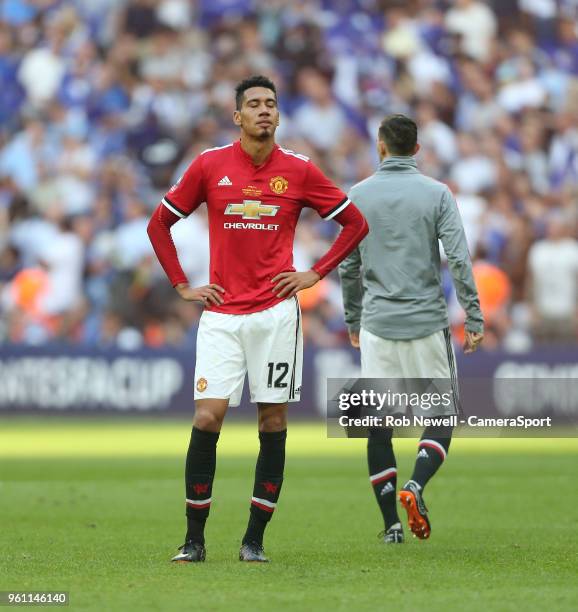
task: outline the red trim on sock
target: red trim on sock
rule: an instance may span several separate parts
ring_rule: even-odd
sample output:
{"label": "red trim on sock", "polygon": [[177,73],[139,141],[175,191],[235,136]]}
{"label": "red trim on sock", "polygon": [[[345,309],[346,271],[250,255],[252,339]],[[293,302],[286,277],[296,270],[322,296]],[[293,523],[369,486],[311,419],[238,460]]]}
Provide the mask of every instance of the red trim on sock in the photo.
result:
{"label": "red trim on sock", "polygon": [[437,452],[443,461],[445,460],[445,456],[442,452],[437,446],[427,442],[423,442],[419,444],[419,448],[421,448],[426,447],[431,448]]}
{"label": "red trim on sock", "polygon": [[193,509],[204,509],[210,507],[211,503],[212,502],[209,502],[205,504],[199,505],[193,504],[186,502],[186,506]]}
{"label": "red trim on sock", "polygon": [[251,504],[257,507],[270,513],[273,513],[275,509],[276,508],[271,508],[260,503],[255,501],[251,501]]}
{"label": "red trim on sock", "polygon": [[370,481],[371,485],[374,486],[383,482],[387,480],[389,480],[397,476],[396,472],[386,475],[383,476],[373,481]]}

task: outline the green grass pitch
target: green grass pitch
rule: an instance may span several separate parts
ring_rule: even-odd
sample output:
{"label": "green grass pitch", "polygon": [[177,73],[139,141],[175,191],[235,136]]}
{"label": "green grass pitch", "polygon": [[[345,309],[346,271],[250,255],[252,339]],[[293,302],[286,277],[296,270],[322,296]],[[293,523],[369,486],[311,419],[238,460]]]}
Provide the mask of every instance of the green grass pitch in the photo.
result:
{"label": "green grass pitch", "polygon": [[[1,419],[0,424],[0,590],[69,590],[72,610],[383,610],[575,610],[578,602],[578,488],[575,483],[578,460],[578,439],[532,440],[455,440],[447,461],[429,487],[426,496],[433,528],[431,539],[386,547],[375,538],[382,526],[368,481],[363,440],[327,440],[322,425],[290,425],[285,483],[278,508],[266,535],[265,548],[273,562],[266,565],[245,565],[237,561],[239,543],[247,520],[257,443],[254,426],[228,423],[221,434],[212,509],[207,529],[208,562],[197,565],[173,565],[168,562],[183,538],[184,520],[182,472],[190,425],[182,421],[62,419]],[[400,481],[409,476],[415,452],[415,440],[399,440],[397,446]]]}

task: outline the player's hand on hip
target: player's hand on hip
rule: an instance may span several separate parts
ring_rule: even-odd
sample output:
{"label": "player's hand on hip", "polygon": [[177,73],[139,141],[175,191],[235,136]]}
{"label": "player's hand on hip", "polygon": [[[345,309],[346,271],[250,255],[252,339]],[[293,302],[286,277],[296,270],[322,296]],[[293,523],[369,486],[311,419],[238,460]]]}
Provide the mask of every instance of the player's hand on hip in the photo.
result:
{"label": "player's hand on hip", "polygon": [[277,275],[273,278],[271,282],[276,284],[272,291],[279,297],[283,297],[288,298],[292,297],[299,291],[311,287],[317,283],[321,278],[319,274],[312,270],[304,272],[284,272]]}
{"label": "player's hand on hip", "polygon": [[359,332],[350,331],[349,334],[350,342],[352,346],[353,347],[358,349],[360,348],[359,333]]}
{"label": "player's hand on hip", "polygon": [[463,347],[465,354],[469,354],[474,352],[477,350],[483,339],[483,333],[470,332],[470,331],[465,330],[465,339]]}
{"label": "player's hand on hip", "polygon": [[175,287],[181,298],[187,301],[195,301],[203,303],[205,305],[209,304],[216,305],[223,304],[224,300],[222,296],[225,292],[223,288],[216,284],[211,284],[197,288],[193,288],[186,284],[178,284]]}

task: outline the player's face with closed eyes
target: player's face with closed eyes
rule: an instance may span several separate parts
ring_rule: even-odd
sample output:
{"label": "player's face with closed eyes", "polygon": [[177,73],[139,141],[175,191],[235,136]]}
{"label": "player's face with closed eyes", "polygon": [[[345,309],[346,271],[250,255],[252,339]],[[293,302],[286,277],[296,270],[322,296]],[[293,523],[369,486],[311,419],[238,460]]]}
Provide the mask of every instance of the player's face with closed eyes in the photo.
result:
{"label": "player's face with closed eyes", "polygon": [[234,118],[235,124],[241,127],[242,131],[251,137],[265,140],[274,136],[274,134],[279,122],[279,112],[275,94],[272,90],[262,87],[255,87],[245,90],[243,101],[240,111],[235,111]]}

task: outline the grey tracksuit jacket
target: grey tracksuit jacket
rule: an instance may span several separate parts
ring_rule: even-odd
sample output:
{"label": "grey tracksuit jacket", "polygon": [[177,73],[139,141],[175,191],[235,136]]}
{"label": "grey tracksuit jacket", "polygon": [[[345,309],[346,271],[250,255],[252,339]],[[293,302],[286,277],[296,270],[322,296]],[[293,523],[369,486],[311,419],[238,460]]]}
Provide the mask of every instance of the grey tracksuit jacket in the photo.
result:
{"label": "grey tracksuit jacket", "polygon": [[372,333],[385,339],[402,340],[422,338],[448,326],[448,314],[441,283],[439,241],[442,242],[459,301],[466,313],[466,329],[473,332],[483,332],[483,320],[462,222],[455,200],[447,186],[420,173],[413,157],[389,157],[384,160],[374,174],[351,189],[349,197],[366,217],[370,229],[369,233],[356,249],[339,266],[345,312],[345,320],[350,331],[359,331],[360,326]]}

